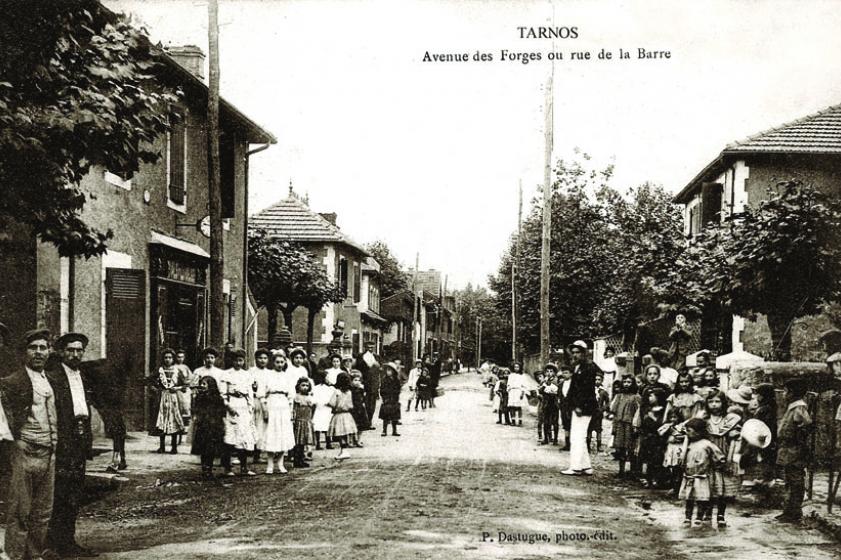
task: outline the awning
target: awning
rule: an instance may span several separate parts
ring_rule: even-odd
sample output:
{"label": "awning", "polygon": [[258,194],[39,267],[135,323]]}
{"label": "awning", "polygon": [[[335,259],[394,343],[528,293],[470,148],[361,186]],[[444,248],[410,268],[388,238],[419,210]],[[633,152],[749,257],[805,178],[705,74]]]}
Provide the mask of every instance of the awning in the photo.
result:
{"label": "awning", "polygon": [[193,243],[169,236],[155,231],[151,231],[151,237],[150,244],[154,244],[163,245],[180,251],[189,253],[200,257],[209,259],[210,255],[203,248]]}
{"label": "awning", "polygon": [[360,313],[362,319],[375,324],[379,323],[385,325],[389,323],[389,321],[383,317],[376,313],[370,310],[365,310]]}

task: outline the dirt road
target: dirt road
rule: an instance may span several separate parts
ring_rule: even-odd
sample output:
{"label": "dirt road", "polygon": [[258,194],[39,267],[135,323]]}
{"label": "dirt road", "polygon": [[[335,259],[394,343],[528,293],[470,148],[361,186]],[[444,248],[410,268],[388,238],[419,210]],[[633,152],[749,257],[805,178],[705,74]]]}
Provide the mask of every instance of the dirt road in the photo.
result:
{"label": "dirt road", "polygon": [[365,433],[365,449],[354,450],[351,459],[341,463],[331,459],[336,451],[317,453],[313,468],[277,475],[212,483],[199,481],[197,465],[191,456],[179,455],[168,473],[132,475],[132,482],[87,507],[80,523],[80,540],[112,559],[272,558],[379,559],[426,558],[458,559],[575,557],[580,558],[729,558],[838,558],[841,551],[818,533],[804,528],[780,527],[769,520],[774,512],[761,513],[734,507],[730,528],[719,532],[714,529],[683,529],[679,503],[661,500],[643,491],[618,485],[613,477],[616,467],[603,456],[596,459],[597,475],[587,478],[568,478],[559,474],[567,456],[556,448],[537,446],[532,416],[521,429],[496,425],[485,391],[475,374],[462,374],[441,381],[447,391],[433,411],[404,413],[401,437],[380,437],[378,430]]}

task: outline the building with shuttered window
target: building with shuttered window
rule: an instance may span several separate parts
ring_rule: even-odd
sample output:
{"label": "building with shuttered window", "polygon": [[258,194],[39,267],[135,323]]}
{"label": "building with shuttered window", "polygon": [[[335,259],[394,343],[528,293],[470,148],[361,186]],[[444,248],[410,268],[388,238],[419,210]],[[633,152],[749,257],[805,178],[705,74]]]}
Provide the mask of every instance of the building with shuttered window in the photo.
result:
{"label": "building with shuttered window", "polygon": [[[328,353],[327,349],[333,340],[336,326],[342,330],[343,352],[354,355],[362,350],[366,342],[373,342],[379,353],[382,347],[382,334],[387,322],[380,314],[379,272],[380,266],[364,247],[352,239],[338,227],[336,213],[319,213],[310,209],[308,200],[296,194],[290,184],[288,197],[250,217],[250,227],[264,230],[272,237],[300,243],[323,263],[329,279],[340,286],[346,298],[342,302],[325,305],[314,318],[313,349],[321,358]],[[285,326],[290,330],[295,344],[305,346],[307,338],[308,310],[299,306],[292,314],[292,325],[285,325],[282,316],[278,322],[278,328]],[[263,343],[268,345],[268,314],[264,308],[259,314],[258,329]]]}
{"label": "building with shuttered window", "polygon": [[[88,224],[101,230],[113,229],[114,235],[104,255],[87,260],[60,257],[54,246],[40,243],[22,226],[7,234],[0,274],[10,280],[0,283],[0,320],[10,326],[16,336],[36,326],[49,328],[55,334],[71,331],[84,332],[90,340],[85,359],[104,359],[110,371],[126,376],[126,418],[130,429],[141,429],[154,423],[154,401],[144,384],[144,378],[159,366],[160,352],[164,347],[183,348],[190,366],[197,366],[200,349],[207,344],[209,285],[209,229],[206,112],[207,88],[203,80],[204,56],[197,47],[173,48],[166,60],[170,78],[185,91],[181,104],[173,109],[181,118],[168,134],[156,141],[162,157],[155,164],[143,164],[132,177],[120,177],[104,169],[93,169],[80,186],[90,196],[81,215]],[[275,143],[274,137],[224,100],[220,107],[220,139],[224,226],[224,284],[226,313],[225,338],[240,346],[255,346],[254,306],[246,285],[248,165],[252,145]]]}
{"label": "building with shuttered window", "polygon": [[[797,180],[810,184],[828,194],[841,195],[841,105],[836,105],[819,112],[728,145],[672,199],[684,207],[684,232],[689,240],[710,222],[725,221],[764,200],[780,181]],[[771,350],[771,339],[766,317],[760,316],[756,322],[739,317],[719,317],[712,313],[702,320],[701,344],[708,348],[714,348],[720,353],[743,350],[759,355],[767,355]],[[817,334],[831,326],[825,316],[801,318],[791,325],[793,359],[822,359]]]}

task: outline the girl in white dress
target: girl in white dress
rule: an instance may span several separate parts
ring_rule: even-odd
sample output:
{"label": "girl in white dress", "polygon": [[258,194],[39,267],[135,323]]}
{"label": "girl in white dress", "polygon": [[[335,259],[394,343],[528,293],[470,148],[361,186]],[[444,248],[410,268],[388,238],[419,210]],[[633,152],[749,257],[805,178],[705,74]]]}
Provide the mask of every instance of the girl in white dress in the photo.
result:
{"label": "girl in white dress", "polygon": [[306,362],[307,356],[305,351],[301,348],[294,348],[289,353],[289,363],[286,370],[295,375],[296,380],[302,377],[310,377],[309,372],[303,364]]}
{"label": "girl in white dress", "polygon": [[285,370],[287,365],[285,355],[278,354],[273,357],[273,370],[266,370],[260,398],[265,417],[265,427],[264,436],[262,441],[263,449],[268,453],[266,474],[273,474],[276,462],[279,473],[287,473],[283,463],[284,454],[295,447],[294,430],[292,420],[291,400],[294,396],[295,381],[290,384],[290,378]]}
{"label": "girl in white dress", "polygon": [[341,356],[337,354],[332,354],[330,358],[331,367],[325,370],[325,375],[326,383],[331,386],[335,386],[338,375],[344,371],[341,366],[342,366],[342,360]]}
{"label": "girl in white dress", "polygon": [[327,435],[332,417],[333,411],[328,405],[335,391],[333,387],[322,381],[313,387],[313,400],[316,406],[313,416],[313,429],[315,433],[316,450],[321,450],[321,437],[323,433],[325,441],[325,445],[327,449],[332,449],[332,444]]}
{"label": "girl in white dress", "polygon": [[[248,453],[254,449],[256,436],[252,413],[253,409],[253,378],[245,368],[245,351],[241,349],[235,349],[231,354],[234,366],[222,373],[219,390],[226,403],[228,410],[225,420],[225,428],[224,443],[237,453],[240,463],[240,470],[242,475],[254,476],[256,473],[248,469],[247,462]],[[226,476],[235,476],[230,467],[226,465]]]}
{"label": "girl in white dress", "polygon": [[261,450],[266,450],[264,443],[267,426],[267,415],[264,409],[265,400],[260,396],[265,394],[265,384],[270,370],[266,369],[269,363],[270,357],[270,353],[267,349],[261,348],[255,351],[255,366],[248,370],[252,377],[252,387],[254,398],[252,415],[255,427],[255,445],[253,463],[257,464],[260,459]]}
{"label": "girl in white dress", "polygon": [[513,425],[517,424],[522,427],[522,407],[528,404],[525,395],[525,381],[521,371],[521,365],[516,362],[512,366],[512,371],[509,375],[507,383],[508,393],[508,407],[510,415],[511,423]]}

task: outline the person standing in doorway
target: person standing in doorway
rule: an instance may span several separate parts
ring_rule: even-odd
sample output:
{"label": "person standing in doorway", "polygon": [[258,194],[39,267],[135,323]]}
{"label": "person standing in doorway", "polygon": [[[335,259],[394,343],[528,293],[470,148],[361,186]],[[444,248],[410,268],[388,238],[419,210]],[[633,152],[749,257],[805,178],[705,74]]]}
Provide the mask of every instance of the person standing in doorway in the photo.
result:
{"label": "person standing in doorway", "polygon": [[2,391],[9,403],[8,413],[15,442],[10,447],[11,477],[7,502],[8,511],[5,538],[5,552],[13,560],[28,558],[54,559],[59,557],[55,552],[47,548],[47,539],[54,498],[55,454],[58,441],[58,422],[55,404],[55,395],[44,371],[50,351],[49,331],[41,329],[27,332],[24,337],[25,353],[25,367],[18,369],[2,381]]}
{"label": "person standing in doorway", "polygon": [[86,461],[92,456],[92,438],[90,412],[90,384],[80,369],[89,338],[79,333],[67,333],[56,341],[55,349],[59,354],[61,362],[57,367],[45,373],[55,396],[58,439],[56,451],[56,468],[54,488],[54,502],[48,537],[50,547],[62,556],[85,557],[97,556],[94,552],[78,544],[75,537],[77,520],[84,488]]}
{"label": "person standing in doorway", "polygon": [[587,438],[591,417],[595,413],[597,405],[595,390],[595,375],[599,371],[597,366],[590,361],[588,353],[588,347],[585,342],[580,340],[575,342],[569,347],[569,351],[573,368],[573,375],[567,397],[571,411],[570,446],[569,467],[561,472],[566,475],[591,475],[593,471],[587,445]]}

